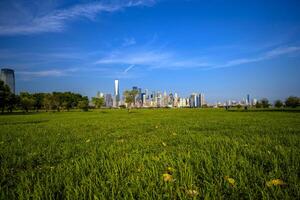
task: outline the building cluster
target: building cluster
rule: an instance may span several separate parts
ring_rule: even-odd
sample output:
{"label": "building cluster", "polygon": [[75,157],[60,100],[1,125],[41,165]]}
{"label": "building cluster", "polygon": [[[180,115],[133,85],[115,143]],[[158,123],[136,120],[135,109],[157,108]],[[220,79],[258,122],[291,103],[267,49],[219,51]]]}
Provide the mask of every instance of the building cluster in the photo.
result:
{"label": "building cluster", "polygon": [[[134,105],[132,106],[139,108],[163,107],[167,107],[171,108],[173,107],[177,108],[178,107],[201,107],[205,105],[204,94],[200,93],[191,93],[190,97],[184,98],[180,97],[176,92],[174,93],[170,92],[170,93],[158,91],[151,91],[150,93],[148,89],[143,90],[135,85],[131,90],[135,90],[137,94],[135,98]],[[105,94],[101,92],[98,92],[97,95],[98,98],[104,98],[105,107],[111,107],[128,106],[125,102],[125,96],[122,97],[119,90],[119,80],[115,80],[114,91],[114,95],[109,94]]]}
{"label": "building cluster", "polygon": [[228,100],[224,103],[218,102],[215,106],[219,107],[224,106],[234,107],[237,106],[250,106],[248,107],[254,106],[258,103],[257,99],[253,98],[254,99],[250,99],[250,95],[248,94],[246,98],[242,98],[244,99],[238,101],[236,100]]}
{"label": "building cluster", "polygon": [[8,85],[8,88],[9,86],[11,92],[14,93],[15,93],[15,79],[14,70],[6,68],[2,68],[1,70],[0,77],[0,81],[1,79],[4,83],[4,84]]}
{"label": "building cluster", "polygon": [[[156,91],[151,91],[151,92],[147,89],[142,90],[140,87],[135,86],[131,89],[136,91],[137,95],[136,95],[133,107],[142,108],[164,107],[175,108],[181,108],[188,107],[195,108],[207,106],[208,107],[224,107],[247,106],[254,106],[258,103],[256,98],[251,99],[249,94],[241,100],[228,100],[224,102],[217,102],[214,104],[208,104],[205,102],[204,93],[193,93],[188,97],[180,97],[177,93]],[[105,94],[101,92],[96,93],[98,98],[104,98],[104,106],[110,108],[117,108],[121,106],[128,106],[125,102],[125,97],[120,94],[119,84],[119,80],[114,80],[114,94]],[[6,68],[1,68],[0,78],[4,83],[4,84],[8,85],[12,93],[15,93],[15,79],[14,70]]]}

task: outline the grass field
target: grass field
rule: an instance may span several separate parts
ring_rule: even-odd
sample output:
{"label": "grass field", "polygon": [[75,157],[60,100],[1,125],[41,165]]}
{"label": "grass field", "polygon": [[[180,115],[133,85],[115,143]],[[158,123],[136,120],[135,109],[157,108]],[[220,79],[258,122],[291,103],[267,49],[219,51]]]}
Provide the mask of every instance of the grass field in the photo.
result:
{"label": "grass field", "polygon": [[[131,114],[124,110],[107,110],[88,112],[35,113],[24,115],[0,115],[0,199],[59,199],[186,199],[190,198],[209,199],[300,199],[300,112],[227,112],[223,110],[197,109],[158,109],[154,110],[133,110]],[[284,182],[278,181],[268,182],[278,178]]]}

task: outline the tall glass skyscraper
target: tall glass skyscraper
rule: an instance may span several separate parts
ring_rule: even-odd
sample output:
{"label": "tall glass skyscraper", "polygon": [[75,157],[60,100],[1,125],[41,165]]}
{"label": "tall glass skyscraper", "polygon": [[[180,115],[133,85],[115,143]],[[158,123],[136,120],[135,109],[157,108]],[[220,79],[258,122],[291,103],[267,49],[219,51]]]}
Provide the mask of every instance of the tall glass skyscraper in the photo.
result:
{"label": "tall glass skyscraper", "polygon": [[114,89],[115,101],[115,106],[118,107],[119,105],[120,98],[119,89],[119,80],[115,80],[115,84],[114,87],[115,85]]}
{"label": "tall glass skyscraper", "polygon": [[15,93],[15,79],[14,70],[10,69],[5,68],[1,69],[1,73],[0,78],[4,83],[4,84],[8,85],[12,93]]}

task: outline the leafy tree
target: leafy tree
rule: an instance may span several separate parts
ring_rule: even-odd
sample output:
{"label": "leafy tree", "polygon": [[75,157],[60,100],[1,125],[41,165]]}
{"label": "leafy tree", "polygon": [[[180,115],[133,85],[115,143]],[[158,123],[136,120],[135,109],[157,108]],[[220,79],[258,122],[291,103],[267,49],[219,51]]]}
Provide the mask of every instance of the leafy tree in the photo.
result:
{"label": "leafy tree", "polygon": [[62,107],[63,100],[63,96],[62,93],[58,92],[53,92],[52,95],[52,108],[57,110],[59,112],[61,107]]}
{"label": "leafy tree", "polygon": [[27,92],[25,93],[21,93],[20,96],[20,104],[22,109],[26,112],[27,112],[31,109],[33,108],[35,102],[33,97],[28,93]]}
{"label": "leafy tree", "polygon": [[285,105],[288,107],[297,108],[295,107],[300,106],[300,98],[299,98],[295,96],[291,96],[287,98],[285,102]]}
{"label": "leafy tree", "polygon": [[89,102],[87,97],[83,97],[82,100],[79,101],[77,107],[78,105],[78,108],[82,109],[84,111],[88,111]]}
{"label": "leafy tree", "polygon": [[36,93],[32,95],[34,99],[34,107],[37,112],[43,107],[43,102],[45,95],[45,93]]}
{"label": "leafy tree", "polygon": [[19,96],[12,93],[8,96],[7,109],[10,113],[11,112],[16,108],[20,101],[20,97]]}
{"label": "leafy tree", "polygon": [[52,109],[52,95],[50,94],[45,94],[44,98],[43,99],[43,103],[42,101],[43,106],[45,109],[47,111]]}
{"label": "leafy tree", "polygon": [[136,90],[126,90],[124,93],[125,99],[125,103],[126,101],[128,107],[128,111],[129,113],[131,106],[132,108],[132,104],[135,104],[135,100],[138,93],[138,91]]}
{"label": "leafy tree", "polygon": [[277,108],[281,108],[283,106],[283,102],[280,100],[276,100],[274,104],[275,107]]}
{"label": "leafy tree", "polygon": [[242,108],[242,105],[238,104],[237,107],[238,109]]}
{"label": "leafy tree", "polygon": [[94,104],[96,108],[101,108],[104,104],[104,98],[103,97],[97,98],[99,97],[94,97],[93,96],[92,101]]}
{"label": "leafy tree", "polygon": [[269,100],[267,98],[263,98],[261,101],[262,107],[265,108],[269,108],[270,104],[269,105]]}
{"label": "leafy tree", "polygon": [[0,80],[0,105],[2,112],[3,113],[9,101],[9,97],[11,93],[9,87],[5,84],[4,83],[4,82]]}
{"label": "leafy tree", "polygon": [[262,108],[263,107],[261,102],[259,100],[255,105],[256,108]]}

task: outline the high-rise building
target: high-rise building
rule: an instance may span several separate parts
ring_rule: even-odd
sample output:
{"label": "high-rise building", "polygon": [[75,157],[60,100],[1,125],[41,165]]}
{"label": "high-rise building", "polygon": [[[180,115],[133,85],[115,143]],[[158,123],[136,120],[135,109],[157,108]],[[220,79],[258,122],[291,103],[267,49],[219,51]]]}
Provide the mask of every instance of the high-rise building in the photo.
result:
{"label": "high-rise building", "polygon": [[189,101],[190,107],[199,107],[199,95],[196,93],[192,93],[189,100],[190,102]]}
{"label": "high-rise building", "polygon": [[202,93],[200,93],[199,100],[199,106],[202,107],[205,103],[204,94]]}
{"label": "high-rise building", "polygon": [[114,97],[115,103],[114,101],[114,106],[117,107],[119,106],[120,97],[119,90],[119,80],[115,80],[114,91]]}
{"label": "high-rise building", "polygon": [[113,105],[113,99],[111,94],[106,94],[105,97],[105,106],[108,107],[112,107]]}
{"label": "high-rise building", "polygon": [[15,93],[15,79],[14,70],[5,68],[4,68],[2,69],[1,70],[1,74],[0,78],[4,83],[4,84],[8,85],[8,88],[9,86],[11,92],[14,93]]}
{"label": "high-rise building", "polygon": [[251,105],[250,96],[248,93],[247,96],[246,105]]}

